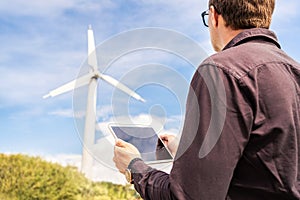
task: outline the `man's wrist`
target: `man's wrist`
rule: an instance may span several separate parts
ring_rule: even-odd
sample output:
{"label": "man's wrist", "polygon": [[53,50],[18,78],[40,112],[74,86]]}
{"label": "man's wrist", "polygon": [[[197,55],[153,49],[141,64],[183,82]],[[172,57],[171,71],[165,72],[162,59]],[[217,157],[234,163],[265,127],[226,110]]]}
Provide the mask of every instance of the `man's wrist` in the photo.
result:
{"label": "man's wrist", "polygon": [[144,161],[140,158],[138,157],[133,159],[129,162],[129,163],[127,168],[131,170],[132,170],[132,168],[135,162],[140,161]]}
{"label": "man's wrist", "polygon": [[146,164],[144,162],[141,158],[135,158],[131,160],[127,168],[126,173],[126,179],[131,183],[137,182],[141,179],[143,175],[152,170],[152,168]]}
{"label": "man's wrist", "polygon": [[132,159],[129,164],[126,170],[125,169],[125,174],[124,174],[126,179],[128,183],[133,184],[134,182],[132,170],[132,165],[136,162],[138,161],[142,161],[142,159],[137,157],[137,158]]}

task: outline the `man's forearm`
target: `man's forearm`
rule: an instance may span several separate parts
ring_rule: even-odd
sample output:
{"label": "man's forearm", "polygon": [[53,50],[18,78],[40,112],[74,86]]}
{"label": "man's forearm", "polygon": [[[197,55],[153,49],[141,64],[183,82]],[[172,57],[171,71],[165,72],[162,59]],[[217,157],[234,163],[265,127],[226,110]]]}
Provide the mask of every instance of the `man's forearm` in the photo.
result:
{"label": "man's forearm", "polygon": [[154,199],[157,200],[166,200],[177,199],[174,195],[171,190],[170,178],[168,174],[162,171],[160,171],[150,167],[144,163],[141,159],[135,159],[130,163],[128,167],[131,171],[135,188],[142,198],[146,200]]}

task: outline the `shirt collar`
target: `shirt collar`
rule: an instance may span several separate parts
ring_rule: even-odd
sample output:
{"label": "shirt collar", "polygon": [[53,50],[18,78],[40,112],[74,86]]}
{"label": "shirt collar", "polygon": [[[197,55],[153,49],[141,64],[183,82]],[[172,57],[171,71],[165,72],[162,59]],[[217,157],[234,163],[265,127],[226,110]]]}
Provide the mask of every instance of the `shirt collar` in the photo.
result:
{"label": "shirt collar", "polygon": [[268,41],[274,44],[279,48],[281,48],[280,44],[278,42],[277,37],[274,32],[270,31],[269,29],[259,28],[255,28],[251,29],[247,29],[243,31],[240,33],[235,37],[224,47],[223,51],[229,48],[240,45],[241,44],[253,39],[260,38],[266,41]]}

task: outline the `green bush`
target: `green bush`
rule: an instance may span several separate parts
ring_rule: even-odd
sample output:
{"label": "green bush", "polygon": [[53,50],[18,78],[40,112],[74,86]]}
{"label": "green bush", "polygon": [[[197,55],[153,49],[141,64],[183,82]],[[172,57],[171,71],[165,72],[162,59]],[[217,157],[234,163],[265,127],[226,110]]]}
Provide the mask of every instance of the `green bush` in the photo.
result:
{"label": "green bush", "polygon": [[31,157],[23,155],[10,155],[0,154],[0,200],[78,200],[85,199],[92,200],[133,200],[140,199],[137,193],[132,189],[130,185],[122,186],[124,185],[117,185],[106,182],[93,182],[86,179],[84,175],[78,172],[77,168],[68,166],[69,167],[63,167],[58,164],[55,164],[44,161],[40,158],[36,157]]}

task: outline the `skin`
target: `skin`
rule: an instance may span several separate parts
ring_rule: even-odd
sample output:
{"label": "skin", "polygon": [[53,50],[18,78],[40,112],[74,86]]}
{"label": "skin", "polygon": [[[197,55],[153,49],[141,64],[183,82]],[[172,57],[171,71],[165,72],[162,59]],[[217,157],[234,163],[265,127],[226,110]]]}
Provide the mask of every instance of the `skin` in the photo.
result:
{"label": "skin", "polygon": [[209,11],[209,18],[208,22],[209,28],[210,33],[211,43],[213,47],[216,52],[220,52],[231,40],[241,32],[243,31],[242,29],[238,30],[234,30],[227,26],[225,21],[221,14],[218,14],[215,9],[214,6],[210,6]]}
{"label": "skin", "polygon": [[[216,52],[220,52],[229,42],[243,30],[234,30],[227,26],[221,14],[218,14],[215,9],[214,6],[210,6],[209,11],[209,28],[211,43],[213,47]],[[132,145],[128,143],[121,140],[117,140],[115,145],[114,152],[114,156],[113,160],[116,166],[120,172],[124,174],[131,160],[138,157],[141,158],[139,151]],[[165,144],[174,156],[175,155],[178,147],[178,141],[176,141],[174,136],[170,135],[163,135],[160,136]]]}
{"label": "skin", "polygon": [[119,170],[120,172],[124,174],[131,160],[135,158],[141,158],[141,157],[140,153],[136,147],[131,144],[119,139],[116,142],[114,149],[114,156],[113,161],[114,161],[116,166]]}
{"label": "skin", "polygon": [[175,157],[178,147],[179,142],[175,136],[174,135],[162,134],[164,135],[160,135],[160,137],[162,140],[164,144],[169,150],[173,157]]}

